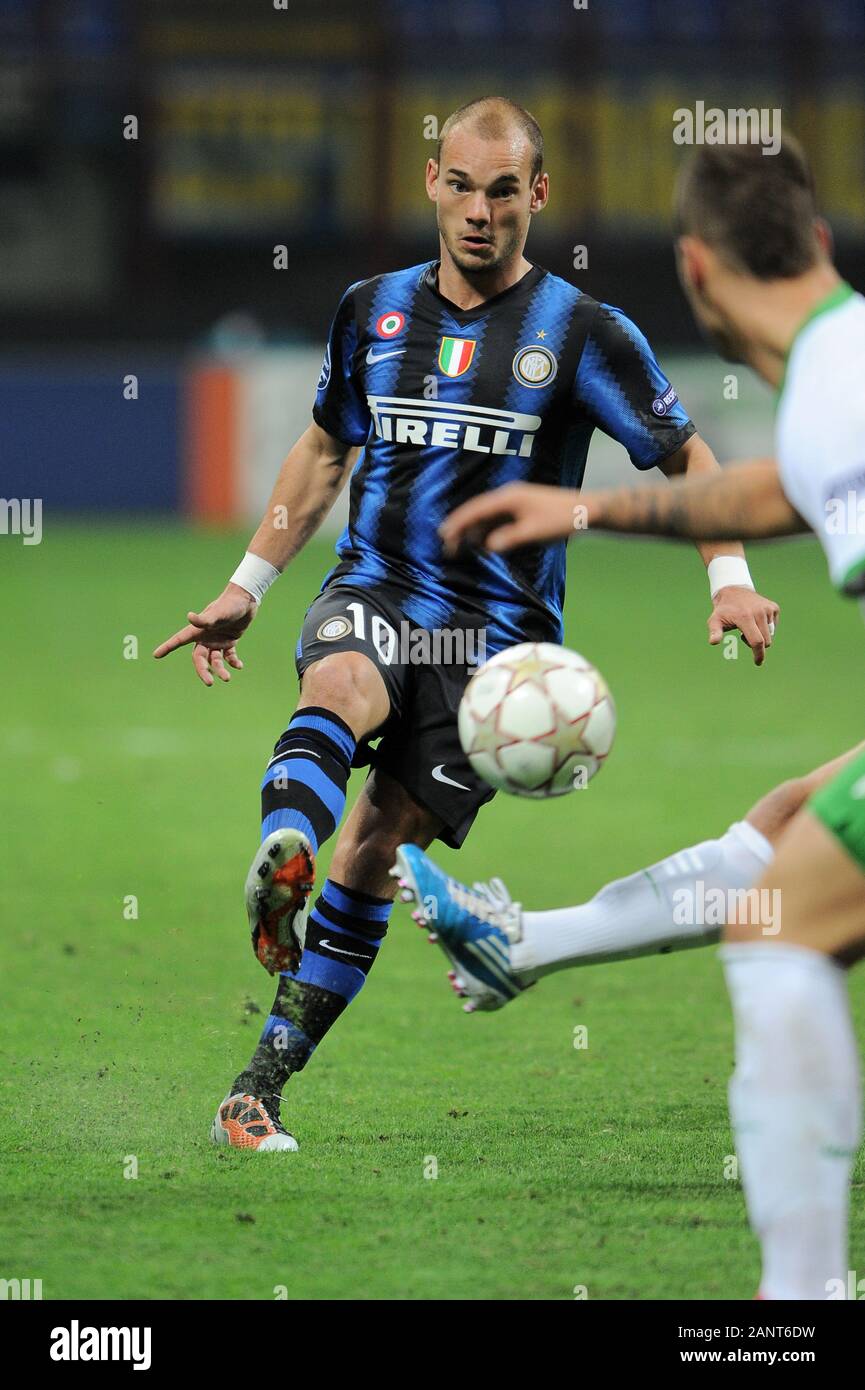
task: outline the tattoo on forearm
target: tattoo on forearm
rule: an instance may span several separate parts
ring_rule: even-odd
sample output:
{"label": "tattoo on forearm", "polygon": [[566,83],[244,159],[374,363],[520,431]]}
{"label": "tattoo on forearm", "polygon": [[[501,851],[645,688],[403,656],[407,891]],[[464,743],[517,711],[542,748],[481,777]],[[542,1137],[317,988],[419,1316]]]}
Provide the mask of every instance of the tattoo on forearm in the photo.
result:
{"label": "tattoo on forearm", "polygon": [[[741,478],[732,487],[730,477],[722,475],[698,483],[672,483],[670,488],[618,489],[606,496],[596,523],[602,528],[691,539],[734,540],[757,534],[789,534],[794,528],[782,505],[770,507],[758,480]],[[760,519],[756,517],[757,504],[762,501]]]}

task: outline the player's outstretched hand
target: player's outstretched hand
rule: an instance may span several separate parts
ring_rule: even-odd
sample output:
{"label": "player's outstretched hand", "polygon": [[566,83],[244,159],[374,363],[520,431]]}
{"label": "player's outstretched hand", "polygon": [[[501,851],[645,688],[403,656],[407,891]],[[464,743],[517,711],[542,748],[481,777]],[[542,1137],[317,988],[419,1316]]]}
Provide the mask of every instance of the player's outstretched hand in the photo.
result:
{"label": "player's outstretched hand", "polygon": [[725,631],[737,629],[745,642],[751,649],[755,665],[763,665],[767,648],[772,645],[780,610],[778,604],[748,588],[740,586],[728,586],[718,591],[713,597],[713,611],[708,620],[709,642],[713,646],[721,642]]}
{"label": "player's outstretched hand", "polygon": [[187,625],[157,647],[152,654],[158,660],[184,645],[193,644],[192,660],[196,673],[206,686],[213,686],[215,674],[226,683],[231,679],[225,663],[238,670],[244,666],[237,653],[235,644],[251,622],[259,606],[249,592],[230,582],[223,593],[199,613],[189,612]]}
{"label": "player's outstretched hand", "polygon": [[577,492],[540,484],[512,483],[471,499],[454,510],[441,525],[440,532],[447,552],[453,554],[463,542],[480,546],[496,553],[533,543],[571,537],[577,526]]}

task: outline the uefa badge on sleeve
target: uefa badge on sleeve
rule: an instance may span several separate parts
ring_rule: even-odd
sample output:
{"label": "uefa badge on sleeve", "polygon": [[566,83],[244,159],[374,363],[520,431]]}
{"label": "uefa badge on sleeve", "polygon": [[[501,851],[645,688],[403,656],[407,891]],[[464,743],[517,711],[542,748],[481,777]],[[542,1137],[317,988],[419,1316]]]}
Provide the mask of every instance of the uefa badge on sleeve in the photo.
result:
{"label": "uefa badge on sleeve", "polygon": [[670,385],[665,392],[658,395],[652,402],[652,410],[655,415],[661,417],[665,416],[668,412],[678,401],[678,397],[674,387]]}

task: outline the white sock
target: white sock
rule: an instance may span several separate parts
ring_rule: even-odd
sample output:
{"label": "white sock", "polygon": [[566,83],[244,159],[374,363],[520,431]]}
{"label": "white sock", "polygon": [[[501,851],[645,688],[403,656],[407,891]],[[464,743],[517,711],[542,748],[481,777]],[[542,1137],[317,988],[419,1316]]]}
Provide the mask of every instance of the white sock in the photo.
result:
{"label": "white sock", "polygon": [[822,1300],[848,1283],[847,1224],[850,1176],[861,1133],[861,1100],[858,1052],[851,1022],[845,972],[824,954],[794,945],[749,942],[727,945],[721,951],[734,1010],[736,1029],[736,1069],[730,1084],[730,1108],[750,1222],[761,1243],[763,1261],[760,1291],[765,1298]]}
{"label": "white sock", "polygon": [[679,852],[639,872],[604,886],[591,901],[570,907],[522,915],[523,939],[509,948],[512,968],[531,979],[571,966],[688,948],[717,942],[727,913],[704,910],[712,893],[726,901],[726,891],[752,887],[774,856],[770,842],[747,821],[733,824],[720,839],[706,841]]}

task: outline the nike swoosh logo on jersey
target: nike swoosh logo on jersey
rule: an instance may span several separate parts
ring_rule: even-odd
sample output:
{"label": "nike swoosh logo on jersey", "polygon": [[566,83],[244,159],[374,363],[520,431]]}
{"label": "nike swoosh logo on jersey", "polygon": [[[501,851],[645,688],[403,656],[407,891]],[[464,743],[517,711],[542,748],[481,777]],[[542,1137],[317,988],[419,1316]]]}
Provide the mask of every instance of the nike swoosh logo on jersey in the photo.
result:
{"label": "nike swoosh logo on jersey", "polygon": [[407,349],[396,349],[376,354],[372,348],[369,348],[366,357],[367,364],[373,364],[391,357],[404,353]]}
{"label": "nike swoosh logo on jersey", "polygon": [[850,788],[850,795],[855,799],[861,799],[865,798],[865,775],[856,781]]}
{"label": "nike swoosh logo on jersey", "polygon": [[343,948],[339,948],[330,943],[328,939],[320,939],[319,945],[337,953],[344,954],[363,960],[368,959],[365,955],[346,950]]}
{"label": "nike swoosh logo on jersey", "polygon": [[440,782],[448,784],[463,790],[470,791],[471,789],[445,775],[443,771],[444,764],[440,764],[433,768],[432,773],[433,778]]}

